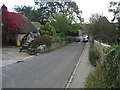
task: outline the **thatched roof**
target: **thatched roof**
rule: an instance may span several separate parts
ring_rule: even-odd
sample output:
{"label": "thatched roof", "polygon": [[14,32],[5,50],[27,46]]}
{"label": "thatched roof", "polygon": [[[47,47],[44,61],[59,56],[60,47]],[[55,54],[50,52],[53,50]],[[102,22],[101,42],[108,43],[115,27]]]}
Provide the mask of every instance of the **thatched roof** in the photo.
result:
{"label": "thatched roof", "polygon": [[40,28],[41,24],[38,22],[31,22],[37,29],[38,31]]}
{"label": "thatched roof", "polygon": [[[20,30],[19,29],[18,34],[26,34],[31,32],[36,33],[38,32],[37,28],[33,25],[29,19],[23,15],[22,14],[22,19],[25,23],[24,24],[24,30]],[[6,9],[8,8],[3,4],[2,8],[1,6],[2,12],[5,11],[10,12]],[[1,26],[1,22],[0,24]],[[1,11],[0,10],[0,12],[1,12]],[[1,15],[1,14],[0,13],[0,15]]]}
{"label": "thatched roof", "polygon": [[25,22],[24,25],[24,30],[19,30],[18,32],[19,34],[23,34],[30,33],[30,32],[37,33],[38,32],[37,28],[33,25],[29,19],[23,15],[23,17],[22,17]]}

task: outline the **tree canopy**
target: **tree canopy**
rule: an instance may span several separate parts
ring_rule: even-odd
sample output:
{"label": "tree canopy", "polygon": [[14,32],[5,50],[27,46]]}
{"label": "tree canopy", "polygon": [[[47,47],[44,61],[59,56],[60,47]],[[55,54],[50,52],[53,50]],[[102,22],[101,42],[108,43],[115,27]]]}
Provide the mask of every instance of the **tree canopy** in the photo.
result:
{"label": "tree canopy", "polygon": [[88,31],[93,37],[93,38],[101,41],[107,43],[114,43],[116,38],[116,33],[114,28],[114,24],[110,23],[106,17],[98,14],[93,14],[90,18],[90,24],[88,28],[89,30]]}
{"label": "tree canopy", "polygon": [[40,31],[41,35],[47,34],[51,35],[51,36],[55,34],[56,32],[53,26],[49,24],[51,23],[47,22],[46,23],[45,25],[41,25],[41,27],[39,31]]}
{"label": "tree canopy", "polygon": [[[81,18],[82,11],[80,11],[76,3],[74,2],[66,2],[62,0],[58,2],[43,2],[39,0],[35,0],[35,5],[39,6],[38,7],[36,10],[34,7],[28,6],[15,6],[14,9],[16,12],[23,14],[27,17],[32,21],[36,22],[40,22],[42,24],[40,32],[42,33],[40,34],[42,34],[47,32],[52,32],[46,29],[46,25],[48,25],[47,21],[48,22],[53,26],[54,26],[55,30],[56,30],[55,32],[60,35],[68,35],[73,36],[78,35],[78,29],[79,31],[81,27],[80,25],[82,24],[80,24],[83,20],[83,18]],[[51,35],[53,34],[51,34],[49,34]]]}
{"label": "tree canopy", "polygon": [[114,2],[110,2],[110,5],[109,12],[112,12],[113,13],[113,17],[112,21],[116,21],[115,20],[118,22],[114,25],[116,25],[116,30],[115,28],[116,35],[116,39],[118,39],[119,40],[118,43],[120,43],[120,4],[119,0],[118,2],[116,1],[117,2],[112,1]]}
{"label": "tree canopy", "polygon": [[49,21],[50,21],[51,18],[55,18],[55,15],[59,13],[60,14],[66,15],[69,19],[71,23],[76,22],[80,22],[84,19],[81,18],[82,11],[80,11],[76,3],[74,2],[63,2],[65,1],[57,2],[40,2],[40,0],[35,0],[35,4],[40,7],[36,9],[33,7],[33,8],[30,6],[15,6],[14,9],[16,12],[26,15],[26,17],[27,17],[32,21],[36,21],[42,23],[40,24],[44,24]]}

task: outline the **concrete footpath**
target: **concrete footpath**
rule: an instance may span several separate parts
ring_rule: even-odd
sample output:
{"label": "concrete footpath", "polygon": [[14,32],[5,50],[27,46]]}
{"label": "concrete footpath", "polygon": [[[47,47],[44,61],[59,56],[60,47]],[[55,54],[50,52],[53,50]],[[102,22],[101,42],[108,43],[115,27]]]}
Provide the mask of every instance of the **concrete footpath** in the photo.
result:
{"label": "concrete footpath", "polygon": [[87,42],[84,48],[83,52],[80,57],[80,62],[77,69],[76,68],[75,76],[74,74],[73,79],[69,87],[70,88],[85,88],[85,84],[86,78],[90,72],[91,71],[95,68],[90,64],[90,63],[88,59],[89,53],[89,49],[90,47],[89,42]]}

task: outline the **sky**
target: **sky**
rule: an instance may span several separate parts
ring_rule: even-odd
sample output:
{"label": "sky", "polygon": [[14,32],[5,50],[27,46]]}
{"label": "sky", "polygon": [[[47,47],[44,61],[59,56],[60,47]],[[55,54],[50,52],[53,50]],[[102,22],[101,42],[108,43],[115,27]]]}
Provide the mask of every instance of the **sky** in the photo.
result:
{"label": "sky", "polygon": [[[88,22],[90,16],[94,13],[102,14],[107,17],[109,21],[112,20],[113,16],[113,14],[109,12],[108,11],[109,7],[109,3],[112,1],[120,1],[120,0],[72,0],[76,2],[79,8],[82,12],[82,16],[85,20],[85,22]],[[13,12],[15,11],[13,9],[14,5],[20,5],[18,6],[25,5],[34,6],[35,5],[34,0],[0,0],[0,7],[4,4],[8,7],[8,11]]]}

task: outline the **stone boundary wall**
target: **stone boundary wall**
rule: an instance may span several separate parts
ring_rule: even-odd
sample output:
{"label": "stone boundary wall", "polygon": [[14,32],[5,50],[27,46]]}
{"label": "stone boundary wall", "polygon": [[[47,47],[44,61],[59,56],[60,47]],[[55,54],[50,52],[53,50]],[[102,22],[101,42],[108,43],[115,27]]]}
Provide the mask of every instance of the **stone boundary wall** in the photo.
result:
{"label": "stone boundary wall", "polygon": [[97,48],[97,50],[100,54],[101,60],[100,58],[101,63],[102,63],[104,59],[103,60],[104,56],[104,50],[106,47],[110,47],[111,46],[103,43],[97,42],[99,41],[94,40],[94,42],[93,46],[96,50]]}
{"label": "stone boundary wall", "polygon": [[[110,47],[111,46],[103,43],[97,42],[99,41],[94,40],[94,45],[93,43],[94,48],[95,48],[99,51],[101,55],[101,62],[104,62],[102,60],[105,60],[103,59],[104,55],[104,50],[106,47]],[[119,69],[120,72],[120,63],[118,67]]]}
{"label": "stone boundary wall", "polygon": [[67,42],[68,41],[64,41],[60,43],[52,43],[51,47],[49,48],[52,50],[60,47],[65,45]]}
{"label": "stone boundary wall", "polygon": [[104,50],[106,47],[110,47],[111,46],[103,43],[97,42],[99,41],[94,40],[94,46],[99,52],[103,54]]}

